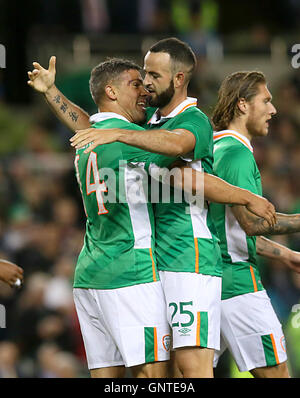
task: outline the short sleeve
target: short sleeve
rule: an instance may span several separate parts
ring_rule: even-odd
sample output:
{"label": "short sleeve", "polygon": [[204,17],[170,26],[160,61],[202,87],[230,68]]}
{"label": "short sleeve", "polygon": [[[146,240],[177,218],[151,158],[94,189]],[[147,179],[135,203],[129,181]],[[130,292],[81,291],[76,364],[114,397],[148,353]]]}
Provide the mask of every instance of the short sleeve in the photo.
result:
{"label": "short sleeve", "polygon": [[213,146],[213,130],[210,122],[208,118],[203,115],[199,114],[188,119],[186,116],[180,121],[176,125],[176,129],[184,129],[189,131],[195,136],[196,142],[193,155],[193,160],[202,159],[208,156],[212,156]]}
{"label": "short sleeve", "polygon": [[214,171],[216,175],[231,184],[250,191],[256,194],[258,193],[256,178],[256,166],[254,158],[252,153],[246,148],[241,148],[235,147],[235,149],[227,152],[220,160],[221,161],[215,163],[214,167]]}

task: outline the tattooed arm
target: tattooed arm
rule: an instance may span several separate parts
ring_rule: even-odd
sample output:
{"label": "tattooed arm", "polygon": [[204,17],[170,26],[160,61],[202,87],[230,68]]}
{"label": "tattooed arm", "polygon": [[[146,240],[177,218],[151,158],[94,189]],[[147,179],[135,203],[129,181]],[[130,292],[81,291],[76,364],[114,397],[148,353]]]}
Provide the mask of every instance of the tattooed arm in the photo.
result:
{"label": "tattooed arm", "polygon": [[74,131],[78,129],[86,128],[87,126],[90,127],[89,116],[86,112],[70,101],[53,85],[44,95],[47,102],[50,107],[55,114],[60,120],[64,124],[71,130]]}
{"label": "tattooed arm", "polygon": [[85,111],[70,101],[59,91],[55,85],[55,79],[56,69],[55,67],[56,59],[53,55],[50,59],[48,69],[43,68],[39,63],[33,61],[34,70],[28,73],[29,78],[28,85],[35,89],[37,91],[43,94],[47,102],[52,110],[56,115],[69,129],[73,131],[90,127],[89,116]]}
{"label": "tattooed arm", "polygon": [[274,226],[270,226],[263,218],[258,217],[251,213],[243,206],[236,205],[231,208],[236,218],[243,229],[247,235],[251,236],[264,235],[274,235],[289,234],[293,233],[300,232],[300,214],[291,214],[289,215],[280,213],[276,213],[276,222]]}
{"label": "tattooed arm", "polygon": [[287,267],[296,272],[300,273],[300,253],[292,250],[278,243],[268,239],[264,237],[258,236],[256,242],[256,250],[259,255],[273,259],[282,261]]}

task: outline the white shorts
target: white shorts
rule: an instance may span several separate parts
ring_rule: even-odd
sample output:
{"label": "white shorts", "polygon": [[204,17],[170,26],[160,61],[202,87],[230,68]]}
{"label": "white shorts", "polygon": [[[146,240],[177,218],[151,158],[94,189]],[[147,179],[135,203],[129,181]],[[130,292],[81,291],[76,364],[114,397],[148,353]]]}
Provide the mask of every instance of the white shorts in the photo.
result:
{"label": "white shorts", "polygon": [[226,300],[222,300],[221,309],[221,350],[215,353],[214,364],[215,368],[221,354],[228,348],[241,372],[261,367],[272,366],[287,361],[285,341],[281,325],[272,306],[269,298],[265,290],[258,292],[240,295]]}
{"label": "white shorts", "polygon": [[170,329],[166,318],[165,301],[160,281],[138,285],[108,290],[74,288],[73,292],[75,304],[85,348],[89,370],[99,368],[123,365],[128,367],[151,362],[168,360],[170,352]]}
{"label": "white shorts", "polygon": [[219,277],[194,273],[160,271],[160,277],[165,295],[167,304],[167,311],[168,321],[172,329],[172,333],[173,349],[190,346],[197,346],[218,349],[220,348],[220,321],[221,289],[221,278]]}

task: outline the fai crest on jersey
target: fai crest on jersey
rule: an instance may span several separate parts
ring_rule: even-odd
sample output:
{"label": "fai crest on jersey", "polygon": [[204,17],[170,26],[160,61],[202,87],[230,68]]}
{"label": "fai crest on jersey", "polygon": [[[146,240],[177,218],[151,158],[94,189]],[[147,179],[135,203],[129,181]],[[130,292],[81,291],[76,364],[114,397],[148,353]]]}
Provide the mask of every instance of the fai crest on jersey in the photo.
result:
{"label": "fai crest on jersey", "polygon": [[280,343],[282,348],[285,353],[286,351],[286,343],[285,338],[283,335],[280,340]]}
{"label": "fai crest on jersey", "polygon": [[170,335],[167,335],[163,336],[162,340],[163,346],[166,351],[169,351],[170,350],[171,342],[171,337]]}

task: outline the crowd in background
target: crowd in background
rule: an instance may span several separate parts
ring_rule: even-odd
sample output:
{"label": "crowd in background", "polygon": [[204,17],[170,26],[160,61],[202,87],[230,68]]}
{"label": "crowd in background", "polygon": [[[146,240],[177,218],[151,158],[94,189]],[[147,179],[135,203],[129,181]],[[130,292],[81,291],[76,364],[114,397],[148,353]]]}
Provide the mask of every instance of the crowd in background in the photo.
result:
{"label": "crowd in background", "polygon": [[[25,87],[26,71],[18,75],[24,95],[32,101],[27,104],[14,101],[0,77],[0,257],[14,262],[24,269],[24,285],[19,289],[13,289],[0,282],[0,303],[6,307],[6,328],[0,328],[0,377],[89,377],[80,330],[72,298],[72,282],[77,257],[83,243],[85,224],[85,217],[73,167],[73,151],[68,142],[71,133],[55,119],[42,100],[34,102],[30,88]],[[129,2],[88,0],[59,2],[52,0],[42,2],[39,19],[44,28],[66,29],[64,23],[73,31],[102,33],[139,32],[173,33],[191,39],[220,33],[220,10],[225,8],[218,0],[191,1],[133,0]],[[271,124],[268,138],[254,141],[254,154],[261,171],[264,195],[276,206],[277,211],[285,213],[300,212],[300,73],[295,70],[289,77],[272,85],[273,102],[278,112]],[[293,323],[293,306],[300,303],[300,275],[289,271],[279,262],[261,259],[260,264],[263,281],[286,334],[292,376],[300,378],[300,326]],[[192,80],[190,93],[198,98],[198,104],[210,117],[220,81],[214,80],[203,82],[200,78]],[[230,356],[225,355],[216,374],[220,377],[237,377]],[[300,233],[289,236],[280,236],[271,238],[300,252]],[[298,1],[283,2],[286,17],[292,13],[294,19],[300,12]],[[79,104],[91,113],[90,102]],[[77,18],[67,18],[68,12]],[[199,46],[198,55],[203,56]],[[274,5],[273,12],[279,11]]]}

